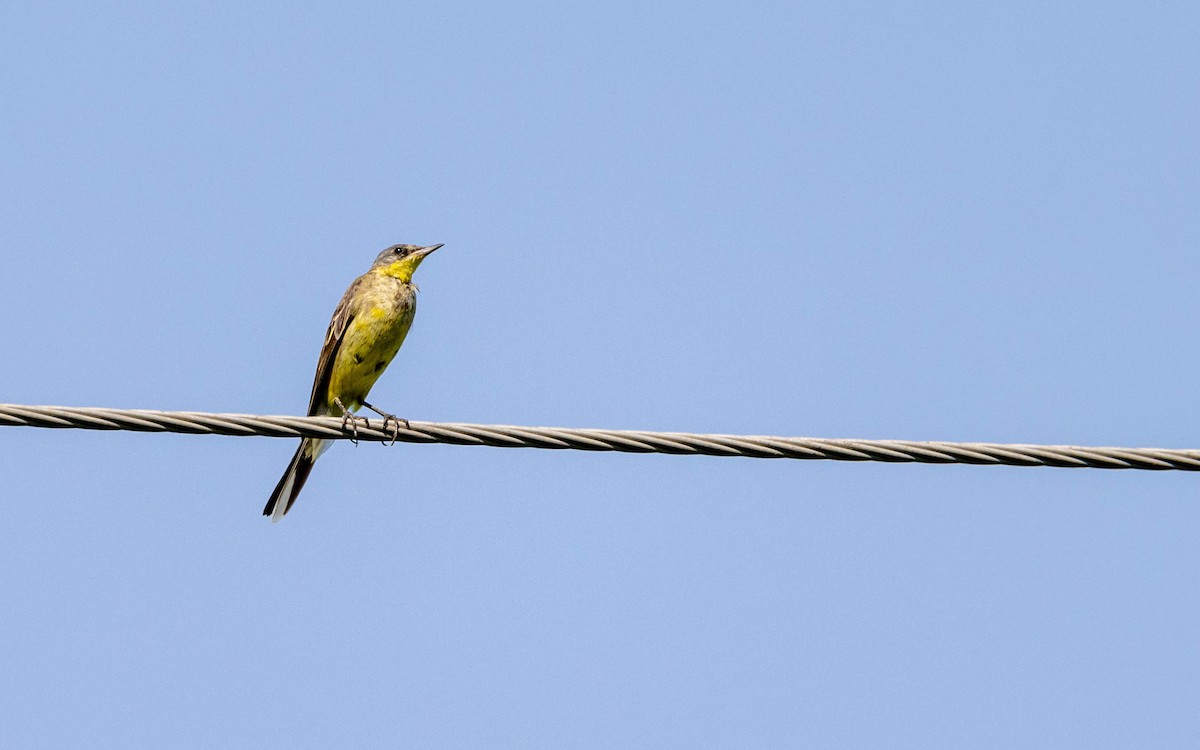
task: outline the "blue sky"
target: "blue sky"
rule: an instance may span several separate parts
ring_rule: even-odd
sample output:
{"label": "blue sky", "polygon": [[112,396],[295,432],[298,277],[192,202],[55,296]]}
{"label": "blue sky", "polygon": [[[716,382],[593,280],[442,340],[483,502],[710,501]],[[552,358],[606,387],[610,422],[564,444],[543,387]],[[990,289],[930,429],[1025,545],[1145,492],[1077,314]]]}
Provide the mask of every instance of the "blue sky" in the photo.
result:
{"label": "blue sky", "polygon": [[[1200,447],[1193,322],[1198,310],[1200,10],[1193,3],[651,4],[490,4],[28,5],[0,10],[0,253],[0,402],[303,414],[325,325],[343,289],[389,243],[447,243],[419,270],[420,310],[404,350],[376,387],[372,401],[411,419],[812,436]],[[1189,745],[1200,730],[1200,484],[1193,474],[751,460],[403,445],[337,445],[322,459],[290,516],[274,526],[257,515],[295,447],[287,440],[0,428],[0,745],[16,747],[1109,747]]]}

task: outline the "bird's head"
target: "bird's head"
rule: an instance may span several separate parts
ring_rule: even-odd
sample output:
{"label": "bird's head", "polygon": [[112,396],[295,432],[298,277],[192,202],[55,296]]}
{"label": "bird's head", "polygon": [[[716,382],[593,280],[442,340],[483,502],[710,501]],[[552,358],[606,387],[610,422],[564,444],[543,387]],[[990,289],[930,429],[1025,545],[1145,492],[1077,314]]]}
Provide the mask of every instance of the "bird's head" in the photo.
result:
{"label": "bird's head", "polygon": [[444,245],[440,244],[428,246],[422,246],[403,244],[398,244],[387,248],[378,255],[372,266],[372,271],[396,278],[406,282],[411,282],[414,271],[426,256]]}

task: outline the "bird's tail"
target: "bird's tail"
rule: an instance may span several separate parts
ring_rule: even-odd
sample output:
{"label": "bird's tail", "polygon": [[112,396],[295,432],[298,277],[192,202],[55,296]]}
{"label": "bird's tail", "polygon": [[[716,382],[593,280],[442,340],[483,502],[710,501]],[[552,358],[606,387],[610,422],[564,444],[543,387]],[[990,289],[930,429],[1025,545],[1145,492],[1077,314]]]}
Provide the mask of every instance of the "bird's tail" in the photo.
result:
{"label": "bird's tail", "polygon": [[290,509],[305,483],[317,458],[329,447],[330,441],[308,438],[303,438],[287,469],[272,493],[263,511],[263,515],[272,517],[272,522],[278,522]]}

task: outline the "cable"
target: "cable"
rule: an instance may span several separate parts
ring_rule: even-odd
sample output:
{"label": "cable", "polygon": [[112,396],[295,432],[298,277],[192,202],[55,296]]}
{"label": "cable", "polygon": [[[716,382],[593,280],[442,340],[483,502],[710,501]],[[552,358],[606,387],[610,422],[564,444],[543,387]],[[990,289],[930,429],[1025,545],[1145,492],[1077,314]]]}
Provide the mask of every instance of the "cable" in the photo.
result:
{"label": "cable", "polygon": [[[777,437],[419,422],[413,421],[394,436],[400,442],[670,454],[835,460],[1126,469],[1200,471],[1200,450],[1062,446]],[[298,437],[392,441],[393,430],[384,431],[378,417],[355,432],[338,417],[300,417],[0,404],[0,426],[20,426],[241,436]]]}

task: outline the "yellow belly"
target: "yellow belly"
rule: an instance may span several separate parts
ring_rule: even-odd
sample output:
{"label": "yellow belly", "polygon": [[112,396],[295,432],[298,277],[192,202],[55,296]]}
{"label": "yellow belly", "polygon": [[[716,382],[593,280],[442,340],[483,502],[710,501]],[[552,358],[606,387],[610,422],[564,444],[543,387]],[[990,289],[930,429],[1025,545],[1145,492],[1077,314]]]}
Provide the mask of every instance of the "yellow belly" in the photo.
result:
{"label": "yellow belly", "polygon": [[350,410],[357,410],[375,383],[402,345],[412,323],[415,307],[411,305],[384,304],[372,306],[352,320],[344,334],[332,369],[329,386],[328,403],[332,405],[337,397]]}

